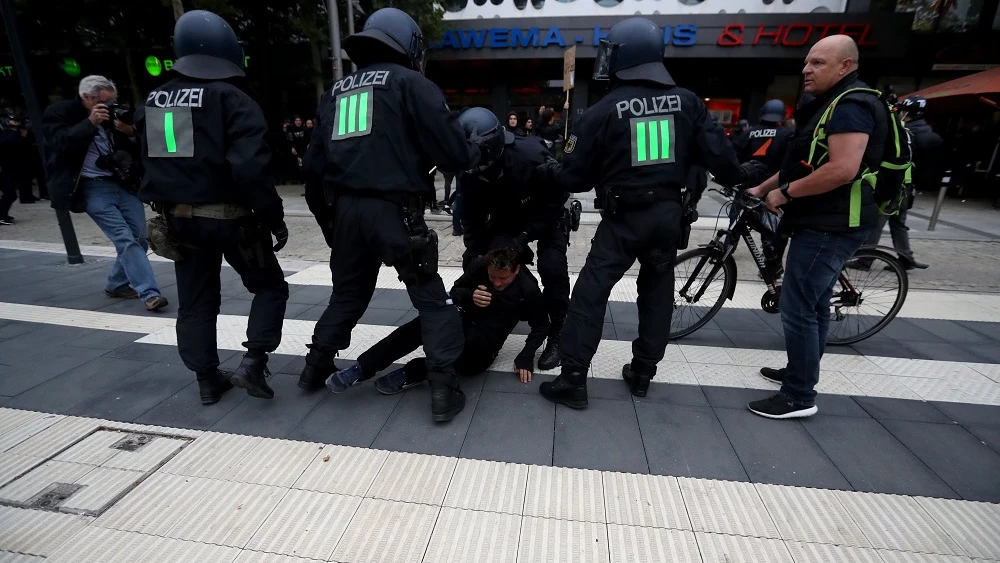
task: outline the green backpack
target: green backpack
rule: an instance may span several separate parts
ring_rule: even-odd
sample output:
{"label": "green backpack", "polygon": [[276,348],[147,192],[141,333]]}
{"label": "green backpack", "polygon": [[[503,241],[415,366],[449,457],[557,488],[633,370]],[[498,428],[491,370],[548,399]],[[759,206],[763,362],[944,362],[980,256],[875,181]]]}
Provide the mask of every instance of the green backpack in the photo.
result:
{"label": "green backpack", "polygon": [[909,133],[898,116],[879,90],[865,88],[855,88],[843,92],[834,99],[824,112],[815,128],[808,161],[814,169],[829,159],[829,147],[827,143],[826,126],[837,104],[844,96],[854,93],[865,93],[875,95],[882,104],[888,117],[889,130],[882,159],[877,170],[871,170],[865,166],[860,172],[860,176],[851,184],[849,226],[856,227],[860,225],[861,213],[862,189],[872,189],[874,193],[874,200],[881,214],[887,216],[897,215],[908,199],[909,186],[912,182],[912,151]]}

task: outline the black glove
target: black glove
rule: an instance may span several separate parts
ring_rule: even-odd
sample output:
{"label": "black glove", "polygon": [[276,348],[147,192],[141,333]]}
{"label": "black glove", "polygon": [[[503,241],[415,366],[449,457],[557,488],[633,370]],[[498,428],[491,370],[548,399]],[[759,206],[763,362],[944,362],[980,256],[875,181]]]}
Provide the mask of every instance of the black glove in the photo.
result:
{"label": "black glove", "polygon": [[748,187],[753,187],[762,183],[772,175],[767,165],[760,161],[756,160],[750,160],[740,165],[740,183]]}
{"label": "black glove", "polygon": [[527,350],[522,350],[516,357],[514,361],[515,366],[518,370],[523,369],[534,373],[534,353]]}
{"label": "black glove", "polygon": [[289,234],[286,226],[283,220],[281,220],[271,225],[270,230],[271,234],[275,237],[276,241],[275,245],[273,247],[273,251],[277,252],[284,248],[287,242]]}

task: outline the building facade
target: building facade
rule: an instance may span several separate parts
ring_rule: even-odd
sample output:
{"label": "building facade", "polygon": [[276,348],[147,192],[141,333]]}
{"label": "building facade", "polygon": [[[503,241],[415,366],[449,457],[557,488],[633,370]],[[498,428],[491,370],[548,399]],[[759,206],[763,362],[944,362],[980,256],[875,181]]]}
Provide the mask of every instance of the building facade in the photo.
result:
{"label": "building facade", "polygon": [[665,64],[678,84],[703,97],[718,121],[728,127],[743,119],[755,120],[760,106],[768,99],[780,98],[792,109],[801,95],[801,64],[811,45],[826,35],[842,33],[854,37],[861,51],[861,77],[876,86],[900,81],[912,88],[922,63],[911,59],[914,12],[872,9],[868,1],[826,0],[452,0],[445,5],[447,29],[442,38],[430,51],[427,74],[442,87],[453,109],[476,105],[492,108],[499,116],[515,110],[523,119],[535,116],[541,104],[562,110],[566,95],[563,90],[563,55],[569,47],[576,46],[574,88],[569,92],[570,118],[600,98],[607,86],[590,81],[598,43],[614,23],[638,14],[651,19],[664,30]]}

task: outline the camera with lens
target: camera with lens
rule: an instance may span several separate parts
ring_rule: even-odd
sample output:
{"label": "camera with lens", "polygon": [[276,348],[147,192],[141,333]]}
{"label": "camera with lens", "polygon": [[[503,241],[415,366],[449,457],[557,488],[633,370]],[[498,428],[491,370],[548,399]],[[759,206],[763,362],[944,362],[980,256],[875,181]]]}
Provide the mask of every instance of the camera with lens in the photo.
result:
{"label": "camera with lens", "polygon": [[103,123],[104,126],[109,128],[113,127],[114,119],[131,125],[132,119],[131,120],[132,112],[128,104],[120,103],[113,101],[104,102],[111,119]]}

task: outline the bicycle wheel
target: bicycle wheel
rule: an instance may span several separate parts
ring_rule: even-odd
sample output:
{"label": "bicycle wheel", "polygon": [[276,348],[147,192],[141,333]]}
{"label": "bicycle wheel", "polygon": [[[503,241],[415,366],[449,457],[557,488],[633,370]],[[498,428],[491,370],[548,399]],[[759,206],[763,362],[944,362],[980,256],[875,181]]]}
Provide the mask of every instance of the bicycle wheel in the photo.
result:
{"label": "bicycle wheel", "polygon": [[831,317],[827,343],[833,345],[847,345],[861,341],[877,333],[891,322],[903,306],[908,290],[908,275],[899,261],[888,252],[868,247],[858,251],[842,272],[831,299]]}
{"label": "bicycle wheel", "polygon": [[718,313],[736,283],[735,265],[732,260],[727,260],[719,264],[718,259],[719,255],[717,251],[709,248],[699,248],[681,254],[676,260],[674,266],[675,284],[674,309],[671,321],[670,339],[677,339],[689,335],[705,325]]}

